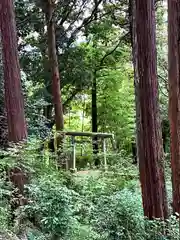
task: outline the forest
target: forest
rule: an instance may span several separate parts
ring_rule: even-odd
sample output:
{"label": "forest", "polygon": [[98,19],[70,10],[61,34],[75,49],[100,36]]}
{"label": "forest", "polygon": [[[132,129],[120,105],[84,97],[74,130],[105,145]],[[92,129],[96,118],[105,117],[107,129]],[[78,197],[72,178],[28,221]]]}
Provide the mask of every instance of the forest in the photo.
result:
{"label": "forest", "polygon": [[176,0],[0,0],[0,240],[173,240],[180,239],[180,42],[180,1]]}

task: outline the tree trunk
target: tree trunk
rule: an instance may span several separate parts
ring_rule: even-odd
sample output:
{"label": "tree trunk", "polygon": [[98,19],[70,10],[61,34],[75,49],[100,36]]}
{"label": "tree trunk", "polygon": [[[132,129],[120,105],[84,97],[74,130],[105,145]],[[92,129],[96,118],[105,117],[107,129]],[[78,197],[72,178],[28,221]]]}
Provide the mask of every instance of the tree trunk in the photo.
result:
{"label": "tree trunk", "polygon": [[22,91],[21,87],[19,59],[18,61],[17,38],[15,20],[15,16],[13,2],[12,0],[0,0],[0,26],[2,42],[3,54],[4,81],[5,91],[5,105],[7,113],[8,131],[8,135],[9,141],[16,142],[22,141],[22,140],[26,139],[27,135],[27,131],[24,110],[24,105]]}
{"label": "tree trunk", "polygon": [[162,134],[160,121],[158,92],[157,69],[155,30],[155,7],[154,0],[136,0],[136,24],[137,44],[138,56],[137,54],[138,66],[138,77],[139,81],[138,86],[138,92],[137,96],[139,101],[140,125],[138,141],[140,177],[141,182],[144,213],[149,219],[158,218],[163,219],[167,217],[167,204],[165,182],[164,176],[163,157]]}
{"label": "tree trunk", "polygon": [[172,175],[173,197],[173,208],[174,212],[180,213],[180,155],[180,99],[180,41],[179,43],[180,35],[180,1],[174,1],[168,0],[168,47],[169,52],[168,56],[169,72],[169,109],[170,131],[170,135],[171,141],[170,145],[171,151],[171,161]]}
{"label": "tree trunk", "polygon": [[[4,89],[4,81],[3,70],[2,53],[2,49],[1,36],[0,38],[0,148],[5,150],[8,146],[8,136],[7,119],[7,115],[5,109]],[[4,157],[2,156],[0,156],[0,157]]]}
{"label": "tree trunk", "polygon": [[[96,71],[95,71],[93,76],[92,85],[92,132],[96,132],[98,131],[97,122],[97,90],[96,75]],[[98,139],[97,137],[93,137],[93,152],[95,160],[95,166],[98,166],[100,164],[99,160],[97,156],[98,152]]]}
{"label": "tree trunk", "polygon": [[[18,56],[18,51],[16,30],[14,5],[12,0],[0,0],[0,27],[2,43],[3,70],[4,74],[5,103],[7,115],[8,135],[9,142],[17,143],[27,138],[27,130],[24,111],[24,104],[21,83],[20,68]],[[26,202],[25,198],[22,197],[27,178],[26,178],[23,170],[21,169],[14,168],[10,169],[7,169],[7,174],[9,177],[9,179],[18,190],[16,196],[12,192],[12,198],[18,199],[17,204],[10,202],[11,208],[12,219],[12,223],[15,217],[14,213],[17,208],[21,205],[25,204]]]}
{"label": "tree trunk", "polygon": [[52,93],[53,101],[55,112],[55,118],[56,130],[59,131],[63,130],[64,126],[63,111],[61,95],[60,83],[60,79],[58,62],[56,48],[55,29],[53,15],[54,10],[54,6],[53,5],[49,3],[47,8],[46,15],[47,28],[48,40],[48,52],[50,65],[51,69],[52,81]]}
{"label": "tree trunk", "polygon": [[50,66],[48,57],[46,57],[46,53],[45,49],[42,48],[41,50],[41,54],[44,56],[43,59],[43,65],[44,71],[43,69],[44,75],[44,82],[46,91],[44,95],[45,101],[49,104],[43,107],[43,112],[44,118],[45,116],[47,120],[52,120],[53,107],[52,98],[52,85],[51,72],[51,68]]}
{"label": "tree trunk", "polygon": [[[135,131],[136,137],[136,150],[135,155],[136,153],[136,157],[134,163],[137,163],[139,158],[139,153],[138,149],[139,143],[138,145],[139,139],[138,141],[140,126],[140,122],[139,124],[140,118],[138,94],[138,86],[139,82],[138,73],[138,67],[137,62],[138,64],[137,57],[137,44],[136,25],[136,20],[135,22],[136,16],[136,9],[135,0],[129,0],[129,17],[130,31],[130,35],[132,51],[132,59],[134,71],[134,85],[135,95],[135,99],[136,119],[135,124],[136,122],[136,133]],[[133,145],[133,140],[132,143]],[[135,151],[135,148],[134,150]],[[134,156],[134,153],[133,154]]]}
{"label": "tree trunk", "polygon": [[[97,116],[97,84],[96,77],[97,79],[96,72],[97,74],[96,69],[93,74],[92,85],[92,93],[91,91],[92,99],[92,132],[96,132],[98,131]],[[96,137],[94,137],[92,138],[93,142],[92,146],[93,148],[94,162],[95,166],[96,166],[100,165],[100,161],[97,155],[98,153],[98,138]],[[98,6],[98,4],[97,0],[94,0],[94,5],[96,10]],[[98,18],[97,14],[97,10],[95,13],[95,22],[96,22]],[[93,44],[94,48],[96,48],[96,43]],[[95,60],[96,62],[96,59]]]}

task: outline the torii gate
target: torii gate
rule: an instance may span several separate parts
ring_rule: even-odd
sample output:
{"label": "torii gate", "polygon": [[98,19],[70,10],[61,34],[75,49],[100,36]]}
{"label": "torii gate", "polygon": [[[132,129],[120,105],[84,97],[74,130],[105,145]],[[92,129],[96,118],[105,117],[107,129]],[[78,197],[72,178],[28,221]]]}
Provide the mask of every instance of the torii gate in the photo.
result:
{"label": "torii gate", "polygon": [[93,138],[94,137],[101,138],[103,141],[103,146],[104,164],[104,168],[107,169],[107,165],[106,150],[106,139],[109,138],[111,139],[111,141],[113,149],[115,149],[114,140],[114,134],[108,133],[103,133],[83,132],[79,132],[63,131],[58,133],[63,136],[71,136],[72,148],[72,171],[75,172],[77,171],[76,166],[76,143],[75,138],[80,136],[81,137],[89,137]]}

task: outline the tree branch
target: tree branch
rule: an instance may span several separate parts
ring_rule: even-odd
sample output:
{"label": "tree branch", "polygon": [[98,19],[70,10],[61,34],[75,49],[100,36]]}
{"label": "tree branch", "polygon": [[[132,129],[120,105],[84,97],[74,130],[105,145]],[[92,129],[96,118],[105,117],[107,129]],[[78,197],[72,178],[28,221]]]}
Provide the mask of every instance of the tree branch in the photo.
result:
{"label": "tree branch", "polygon": [[168,82],[165,78],[160,75],[158,75],[158,79],[159,77],[163,82],[166,88],[167,92],[169,92],[169,89]]}
{"label": "tree branch", "polygon": [[[65,22],[72,11],[74,6],[76,2],[76,0],[74,0],[74,1],[71,7],[69,8],[69,4],[70,3],[68,3],[63,11],[62,16],[63,16],[60,22],[60,26],[62,26],[64,22]],[[69,9],[68,11],[68,7]]]}
{"label": "tree branch", "polygon": [[70,39],[69,37],[69,41],[67,45],[69,47],[71,44],[74,38],[79,32],[82,28],[86,26],[91,22],[92,22],[96,12],[97,12],[99,6],[103,0],[99,0],[96,5],[92,11],[90,16],[84,19],[81,25],[75,29],[73,33],[72,32]]}
{"label": "tree branch", "polygon": [[64,103],[63,102],[63,106],[64,112],[65,110],[68,106],[69,104],[78,93],[81,92],[81,89],[77,88],[76,89],[75,88],[73,92],[72,90],[70,97],[69,95],[69,99],[68,97]]}
{"label": "tree branch", "polygon": [[128,34],[129,33],[126,34],[122,37],[120,39],[117,45],[110,51],[105,54],[101,60],[99,66],[99,68],[102,66],[105,59],[116,51],[120,44],[126,37]]}

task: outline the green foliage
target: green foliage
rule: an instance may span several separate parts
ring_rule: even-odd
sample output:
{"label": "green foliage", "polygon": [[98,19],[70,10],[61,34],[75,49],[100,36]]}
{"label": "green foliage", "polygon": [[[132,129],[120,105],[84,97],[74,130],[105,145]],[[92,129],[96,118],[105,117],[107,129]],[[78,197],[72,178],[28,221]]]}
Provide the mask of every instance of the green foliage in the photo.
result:
{"label": "green foliage", "polygon": [[67,240],[85,240],[89,239],[94,240],[102,240],[102,236],[93,230],[93,228],[87,225],[82,225],[79,224],[75,225],[71,234],[70,235]]}
{"label": "green foliage", "polygon": [[44,178],[36,184],[29,186],[29,190],[30,196],[33,200],[32,205],[30,205],[26,208],[32,215],[37,216],[40,226],[44,232],[55,234],[62,237],[66,236],[68,232],[71,227],[73,219],[73,205],[77,200],[77,194],[73,191],[68,189],[64,186],[60,186],[60,182],[56,181],[57,180],[52,181],[47,178]]}
{"label": "green foliage", "polygon": [[[127,30],[127,19],[124,13],[127,7],[126,1],[120,4],[118,1],[113,2],[109,1],[99,2],[96,10],[95,3],[88,0],[80,2],[62,1],[57,4],[54,17],[56,22],[56,40],[58,53],[59,67],[61,79],[61,89],[64,97],[62,97],[65,111],[70,104],[74,105],[78,97],[83,95],[85,91],[88,96],[88,100],[90,103],[90,90],[92,82],[92,77],[95,71],[99,72],[103,69],[110,70],[116,66],[121,58],[124,58],[123,53]],[[21,68],[24,75],[23,81],[26,100],[26,113],[28,118],[29,134],[43,137],[47,136],[48,129],[45,127],[46,119],[43,115],[43,111],[47,105],[52,105],[51,81],[51,77],[48,60],[47,51],[47,46],[45,26],[46,24],[43,12],[45,11],[45,4],[39,0],[29,0],[23,1],[15,1],[17,21],[18,35],[21,39],[19,44]],[[71,127],[75,130],[79,128],[79,124],[75,124],[78,120],[72,116]],[[91,114],[88,113],[85,129],[91,130],[89,119]],[[78,100],[79,108],[83,105]],[[102,126],[101,118],[98,125]],[[97,13],[98,20],[94,21]],[[107,121],[110,126],[112,122]],[[65,113],[65,120],[68,115]],[[110,82],[112,77],[107,80]],[[89,8],[90,4],[93,7]]]}
{"label": "green foliage", "polygon": [[[30,217],[34,216],[43,232],[63,237],[63,239],[83,239],[89,235],[89,239],[104,239],[99,237],[101,235],[97,229],[94,220],[96,212],[100,208],[99,202],[106,198],[110,198],[111,194],[123,188],[126,181],[127,180],[115,174],[111,176],[104,174],[103,175],[84,178],[82,175],[76,178],[70,183],[68,185],[70,189],[63,185],[62,186],[61,180],[54,177],[53,178],[49,176],[41,178],[38,182],[28,186],[29,198],[32,199],[32,203],[24,208]],[[101,221],[99,212],[98,220]],[[90,221],[92,224],[88,225]]]}
{"label": "green foliage", "polygon": [[[27,225],[26,221],[31,220],[32,228],[25,228],[29,239],[36,240],[52,239],[52,237],[57,237],[57,239],[70,240],[83,240],[87,239],[100,240],[116,240],[120,239],[145,240],[153,240],[168,239],[175,240],[179,237],[177,220],[173,217],[169,219],[167,223],[156,221],[149,221],[144,219],[141,196],[136,167],[132,165],[128,158],[124,158],[123,155],[112,155],[111,158],[118,158],[117,165],[113,165],[108,172],[104,172],[92,170],[88,172],[73,175],[67,172],[58,171],[51,165],[46,165],[46,161],[41,161],[33,142],[21,151],[21,156],[26,163],[26,167],[31,173],[30,183],[26,187],[26,196],[29,200],[29,204],[18,209],[19,216],[24,216],[22,223]],[[5,188],[2,180],[1,189],[0,213],[1,228],[5,229],[9,229],[9,222],[10,210],[7,199],[11,194],[11,188]],[[166,228],[166,235],[163,234],[163,228],[164,224]],[[16,152],[15,157],[19,156],[19,152]],[[8,166],[14,165],[14,161]]]}
{"label": "green foliage", "polygon": [[141,198],[139,194],[133,193],[125,189],[125,190],[119,192],[110,196],[105,197],[105,196],[100,197],[94,212],[93,213],[93,223],[95,227],[100,234],[105,236],[105,239],[120,239],[124,240],[129,239],[143,239],[144,231],[144,224],[142,210],[141,202]]}
{"label": "green foliage", "polygon": [[[35,216],[41,230],[42,231],[50,235],[59,236],[63,239],[74,239],[81,240],[86,239],[107,240],[122,239],[143,240],[178,239],[178,224],[176,219],[172,217],[167,223],[156,221],[149,221],[144,219],[141,198],[140,190],[136,188],[136,184],[131,185],[130,180],[121,178],[115,174],[112,175],[107,173],[108,174],[92,175],[91,177],[81,176],[74,177],[68,176],[59,178],[47,176],[42,178],[37,182],[29,186],[29,191],[32,202],[30,205],[25,207],[25,212],[31,215]],[[166,237],[163,233],[165,225],[166,227]],[[64,181],[59,180],[65,177]]]}
{"label": "green foliage", "polygon": [[9,200],[11,197],[12,189],[10,184],[6,181],[5,182],[5,177],[2,166],[0,166],[0,200],[0,231],[8,229],[10,224],[9,222],[10,218],[10,209]]}
{"label": "green foliage", "polygon": [[[58,171],[52,155],[42,148],[46,137],[51,134],[52,129],[47,127],[47,120],[44,111],[48,106],[52,105],[51,80],[47,51],[46,32],[43,1],[37,0],[19,0],[15,2],[17,20],[18,36],[20,37],[19,50],[23,87],[25,98],[29,135],[29,142],[22,148],[10,149],[0,164],[0,230],[9,230],[11,211],[9,204],[12,196],[12,185],[7,183],[5,170],[18,165],[29,175],[29,183],[26,187],[26,196],[29,201],[28,205],[19,208],[16,212],[24,217],[24,222],[31,221],[32,228],[27,231],[28,240],[40,240],[51,239],[56,237],[62,240],[154,240],[166,239],[171,240],[179,239],[178,224],[177,219],[171,217],[166,223],[158,221],[149,221],[144,219],[137,169],[132,163],[132,159],[128,157],[131,152],[131,142],[134,136],[135,122],[133,72],[131,61],[131,51],[129,43],[128,1],[102,1],[96,12],[91,1],[59,1],[55,12],[56,28],[56,42],[58,53],[59,67],[61,79],[61,88],[63,95],[65,130],[91,131],[91,94],[92,78],[96,76],[97,88],[98,122],[98,131],[114,133],[118,154],[107,153],[108,171],[92,170],[88,172],[73,174]],[[166,57],[167,47],[164,18],[164,6],[157,10],[157,37],[159,86],[160,90],[161,115],[163,120],[167,120],[167,102],[168,96],[167,73],[167,61]],[[91,143],[83,144],[83,150],[77,147],[77,163],[78,169],[85,168],[93,163]],[[62,153],[69,156],[69,141],[67,141]],[[166,163],[168,178],[170,175],[169,158]],[[168,188],[169,203],[171,201],[171,188],[169,183]],[[3,93],[1,90],[0,97],[1,106],[3,106]],[[0,64],[0,79],[3,80],[2,71],[2,64]],[[165,132],[169,135],[169,126],[165,125]],[[98,155],[103,163],[103,154]],[[1,108],[0,112],[3,117],[5,113]],[[163,231],[163,224],[166,228],[166,235]]]}
{"label": "green foliage", "polygon": [[3,230],[5,230],[9,228],[9,216],[10,218],[9,210],[8,206],[6,202],[0,201],[0,223],[1,223],[0,227],[0,231]]}
{"label": "green foliage", "polygon": [[135,122],[134,115],[135,117],[134,104],[134,91],[132,75],[132,71],[130,67],[122,64],[119,69],[102,71],[98,83],[99,87],[98,100],[98,119],[100,128],[103,131],[114,132],[116,139],[117,147],[119,151],[123,149],[127,151],[127,153],[131,153],[131,141],[134,134],[134,126]]}

